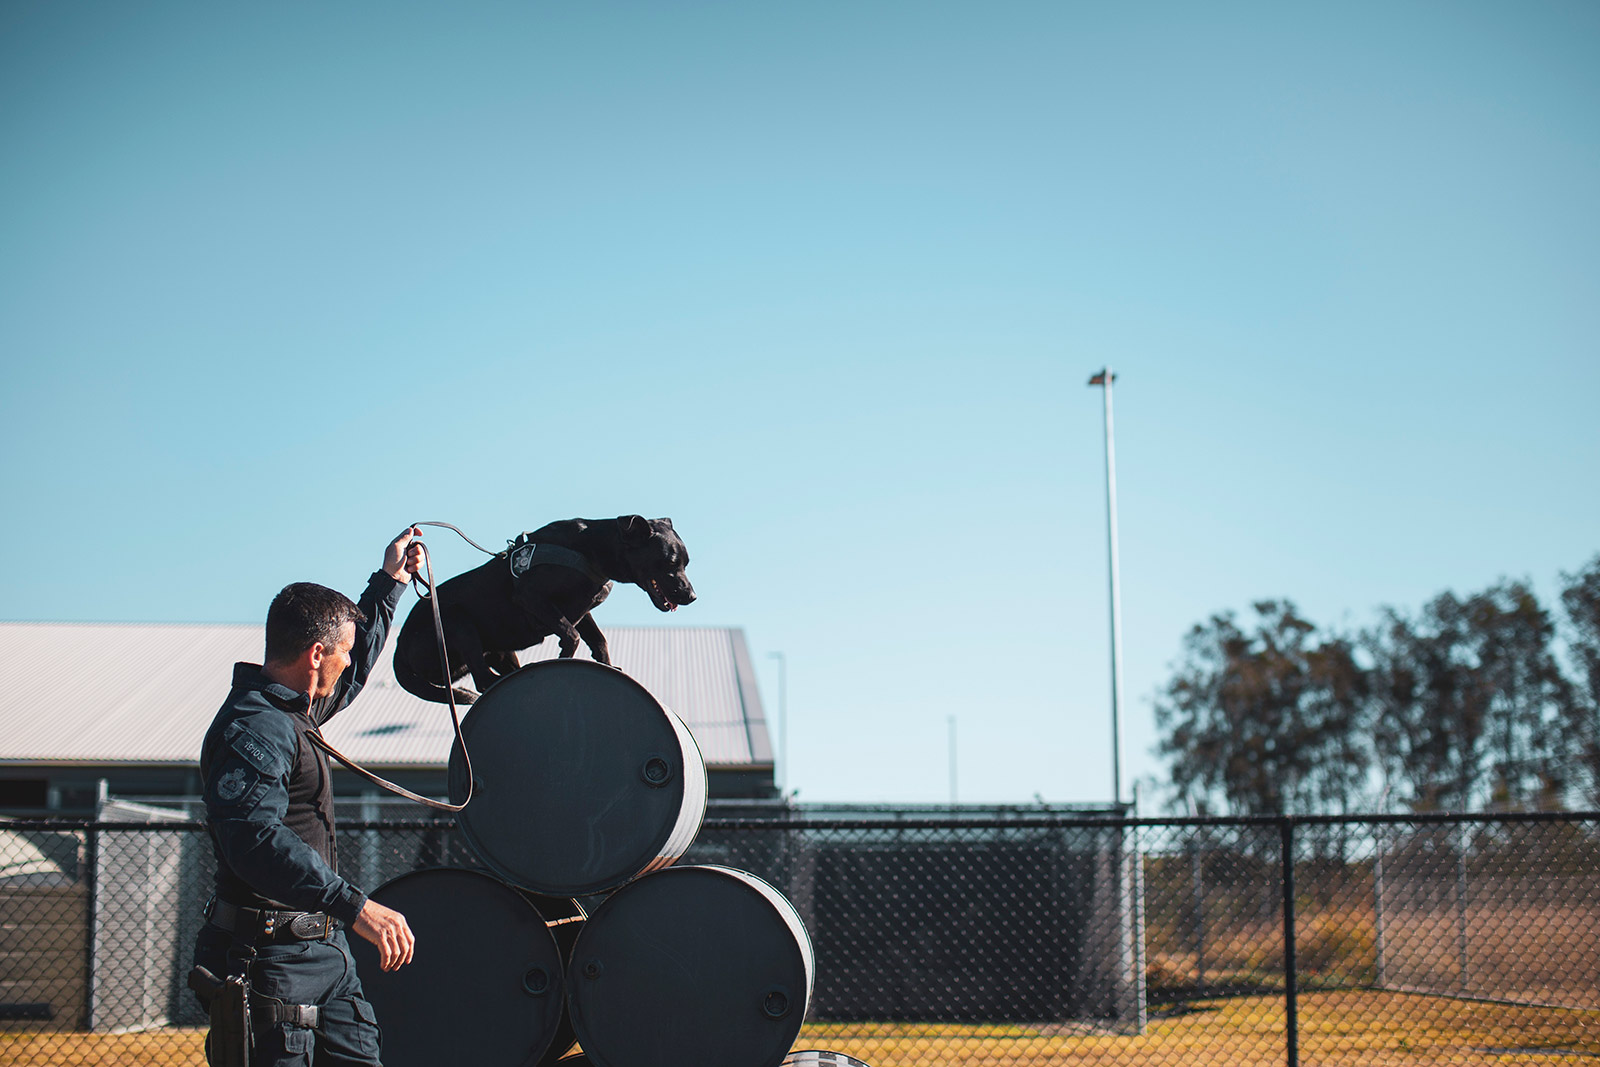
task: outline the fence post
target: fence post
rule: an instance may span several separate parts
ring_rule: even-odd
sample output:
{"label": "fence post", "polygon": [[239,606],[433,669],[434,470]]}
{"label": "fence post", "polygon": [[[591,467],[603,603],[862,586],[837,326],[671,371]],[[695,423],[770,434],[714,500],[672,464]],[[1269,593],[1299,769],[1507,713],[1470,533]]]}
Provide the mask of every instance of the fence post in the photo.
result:
{"label": "fence post", "polygon": [[[84,1025],[86,1030],[92,1032],[96,1029],[99,975],[98,970],[99,963],[97,945],[99,937],[101,904],[99,871],[101,839],[99,829],[89,829],[86,834],[87,923],[86,966]],[[101,777],[96,784],[96,804],[94,821],[99,822],[109,800],[109,784],[107,779]]]}
{"label": "fence post", "polygon": [[1115,913],[1113,953],[1115,972],[1113,984],[1114,1009],[1119,1033],[1142,1034],[1147,1024],[1146,983],[1144,971],[1142,892],[1142,863],[1137,830],[1125,820],[1116,826],[1110,874],[1113,884]]}
{"label": "fence post", "polygon": [[1199,842],[1192,837],[1189,846],[1191,860],[1192,904],[1196,958],[1196,993],[1203,993],[1206,987],[1205,922],[1204,859]]}
{"label": "fence post", "polygon": [[[1144,908],[1145,886],[1141,836],[1138,827],[1133,827],[1132,886],[1133,897],[1131,910],[1133,947],[1134,983],[1134,996],[1136,1012],[1136,1034],[1144,1034],[1148,1023],[1148,1004],[1145,913]],[[1135,787],[1135,814],[1137,811],[1137,787]]]}
{"label": "fence post", "polygon": [[100,832],[95,829],[87,829],[86,834],[83,874],[87,890],[85,917],[87,926],[85,942],[85,992],[82,1024],[85,1030],[92,1032],[95,1027],[95,991],[97,983],[97,956],[96,949],[99,906],[98,881],[97,874]]}
{"label": "fence post", "polygon": [[1296,937],[1293,820],[1293,816],[1281,816],[1279,822],[1282,863],[1284,957],[1286,986],[1286,1060],[1288,1067],[1298,1067],[1297,980]]}
{"label": "fence post", "polygon": [[[360,877],[366,885],[375,888],[385,880],[380,875],[380,851],[379,832],[373,829],[368,829],[362,833],[360,852]],[[365,790],[361,795],[361,819],[369,824],[376,822],[380,815],[378,804],[380,794],[374,790]]]}
{"label": "fence post", "polygon": [[1375,954],[1375,983],[1378,988],[1386,988],[1385,941],[1385,918],[1383,904],[1384,881],[1383,872],[1383,859],[1387,841],[1387,827],[1380,823],[1374,827],[1375,847],[1373,872],[1374,890]]}
{"label": "fence post", "polygon": [[1469,985],[1468,952],[1468,912],[1467,851],[1470,839],[1470,827],[1463,822],[1460,826],[1457,860],[1456,882],[1459,970],[1459,985],[1462,992],[1466,992]]}

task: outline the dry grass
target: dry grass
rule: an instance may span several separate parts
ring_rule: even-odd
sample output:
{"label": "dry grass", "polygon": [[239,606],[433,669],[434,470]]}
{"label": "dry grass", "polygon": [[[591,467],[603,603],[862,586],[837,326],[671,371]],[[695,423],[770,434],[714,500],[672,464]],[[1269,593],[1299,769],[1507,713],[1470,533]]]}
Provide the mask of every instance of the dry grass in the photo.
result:
{"label": "dry grass", "polygon": [[[1186,1014],[1152,1021],[1143,1035],[1115,1036],[1072,1026],[1052,1029],[921,1027],[807,1027],[801,1042],[849,1053],[876,1067],[940,1067],[957,1064],[1014,1067],[1064,1067],[1079,1064],[1125,1064],[1149,1067],[1226,1064],[1236,1067],[1278,1067],[1285,1062],[1285,1014],[1281,998],[1252,997],[1196,1002]],[[1600,1012],[1505,1007],[1383,993],[1331,993],[1302,996],[1299,1022],[1301,1062],[1322,1067],[1396,1067],[1425,1064],[1543,1063],[1552,1050],[1570,1050],[1600,1057]],[[1490,1050],[1526,1049],[1526,1053],[1501,1055]]]}
{"label": "dry grass", "polygon": [[[1572,903],[1513,902],[1493,893],[1482,884],[1464,915],[1448,904],[1432,908],[1392,907],[1386,917],[1384,986],[1450,992],[1464,991],[1472,995],[1545,1002],[1577,1007],[1600,1007],[1600,939],[1590,935],[1600,924],[1600,903],[1575,894]],[[1308,901],[1302,906],[1297,937],[1297,965],[1302,983],[1362,987],[1377,984],[1377,928],[1370,906],[1319,907]],[[1209,987],[1283,988],[1283,940],[1281,920],[1254,919],[1219,922],[1207,931],[1206,974]],[[1151,925],[1147,939],[1148,983],[1153,993],[1193,988],[1198,967],[1191,936],[1171,925]],[[1465,932],[1465,968],[1461,956]]]}
{"label": "dry grass", "polygon": [[1474,901],[1465,913],[1466,956],[1463,962],[1461,915],[1401,911],[1388,926],[1386,978],[1389,984],[1440,989],[1456,989],[1464,971],[1468,991],[1489,992],[1503,998],[1530,999],[1576,1005],[1595,1005],[1600,983],[1600,940],[1592,935],[1600,921],[1600,906],[1584,901],[1575,904],[1499,907],[1497,900]]}
{"label": "dry grass", "polygon": [[67,1065],[104,1065],[108,1067],[174,1067],[191,1065],[204,1067],[203,1030],[185,1029],[132,1034],[106,1035],[76,1032],[34,1033],[0,1033],[0,1064],[63,1067]]}
{"label": "dry grass", "polygon": [[[1156,1067],[1226,1064],[1238,1067],[1277,1067],[1285,1061],[1285,1019],[1282,998],[1250,997],[1192,1003],[1184,1014],[1153,1019],[1142,1036],[1118,1036],[1075,1025],[1051,1027],[858,1024],[807,1025],[796,1047],[827,1048],[849,1053],[875,1067],[941,1067],[958,1064],[1002,1067],[1066,1067],[1077,1064],[1124,1064]],[[1600,1057],[1600,1011],[1514,1007],[1387,993],[1316,993],[1300,998],[1300,1045],[1302,1062],[1323,1067],[1394,1067],[1435,1064],[1549,1063],[1557,1050]],[[111,1067],[198,1067],[203,1063],[200,1032],[189,1030],[136,1035],[0,1034],[0,1063],[26,1065],[102,1064]]]}

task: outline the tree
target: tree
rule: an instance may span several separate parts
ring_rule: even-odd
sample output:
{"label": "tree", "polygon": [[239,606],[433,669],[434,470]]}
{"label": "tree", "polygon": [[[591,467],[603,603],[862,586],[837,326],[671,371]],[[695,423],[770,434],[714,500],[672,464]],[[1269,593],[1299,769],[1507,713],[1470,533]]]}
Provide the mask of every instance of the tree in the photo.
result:
{"label": "tree", "polygon": [[1363,636],[1363,643],[1373,660],[1372,689],[1374,695],[1373,744],[1387,786],[1406,807],[1422,811],[1465,807],[1480,777],[1481,741],[1488,715],[1487,698],[1467,661],[1463,605],[1448,592],[1428,604],[1416,621],[1391,608],[1384,609],[1384,622]]}
{"label": "tree", "polygon": [[1552,652],[1553,622],[1525,582],[1502,582],[1463,600],[1448,592],[1437,596],[1414,620],[1385,608],[1383,624],[1363,636],[1363,645],[1372,657],[1373,745],[1388,784],[1412,810],[1465,809],[1483,801],[1500,808],[1557,807],[1571,784],[1570,689]]}
{"label": "tree", "polygon": [[1561,597],[1566,619],[1565,642],[1572,661],[1575,675],[1569,717],[1569,724],[1578,763],[1584,778],[1579,790],[1585,806],[1600,809],[1600,556],[1596,556],[1587,566],[1575,574],[1561,574],[1563,586]]}
{"label": "tree", "polygon": [[1185,635],[1183,657],[1155,705],[1157,723],[1165,734],[1157,751],[1171,760],[1176,797],[1201,807],[1219,800],[1234,812],[1255,813],[1348,809],[1358,798],[1371,763],[1362,731],[1368,681],[1355,659],[1352,642],[1336,635],[1324,636],[1286,600],[1253,604],[1257,619],[1250,633],[1239,627],[1232,612],[1214,616]]}
{"label": "tree", "polygon": [[1560,670],[1553,651],[1554,621],[1525,582],[1501,582],[1467,601],[1468,619],[1480,677],[1490,694],[1490,805],[1502,808],[1559,808],[1573,781],[1573,738],[1570,729],[1571,686]]}

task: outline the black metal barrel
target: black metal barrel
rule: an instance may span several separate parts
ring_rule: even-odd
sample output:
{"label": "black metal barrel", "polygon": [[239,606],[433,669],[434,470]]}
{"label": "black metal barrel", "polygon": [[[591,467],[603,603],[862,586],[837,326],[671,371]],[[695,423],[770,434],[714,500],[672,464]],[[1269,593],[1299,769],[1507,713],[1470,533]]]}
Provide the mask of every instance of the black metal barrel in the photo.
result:
{"label": "black metal barrel", "polygon": [[[708,785],[703,758],[686,725],[641,685],[619,670],[585,660],[553,660],[530,665],[492,686],[474,705],[461,723],[475,778],[474,794],[457,823],[485,865],[510,882],[535,892],[558,896],[585,896],[611,889],[641,874],[670,865],[688,849],[704,818]],[[449,759],[449,790],[455,803],[467,795],[465,762],[458,746]]]}
{"label": "black metal barrel", "polygon": [[658,871],[618,889],[591,915],[575,945],[568,974],[570,1013],[583,1051],[597,1067],[778,1067],[793,1045],[810,1001],[814,971],[813,949],[798,915],[782,894],[754,875],[719,866],[682,866]]}
{"label": "black metal barrel", "polygon": [[558,1044],[564,1024],[565,959],[547,919],[519,891],[486,873],[459,869],[436,869],[408,873],[386,883],[371,894],[372,900],[403,913],[417,940],[414,959],[395,971],[381,971],[376,947],[353,935],[349,938],[363,986],[383,1031],[382,1059],[386,1067],[533,1067],[550,1051],[552,1059],[572,1046],[571,1032]]}

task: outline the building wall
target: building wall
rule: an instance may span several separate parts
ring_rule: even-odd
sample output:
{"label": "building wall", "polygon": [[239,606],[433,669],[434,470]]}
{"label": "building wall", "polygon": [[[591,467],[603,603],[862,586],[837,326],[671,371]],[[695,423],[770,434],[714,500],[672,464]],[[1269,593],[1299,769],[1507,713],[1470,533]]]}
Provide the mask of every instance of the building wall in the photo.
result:
{"label": "building wall", "polygon": [[8,1031],[81,1029],[85,1018],[87,974],[88,891],[82,882],[68,885],[0,886],[0,1026]]}

